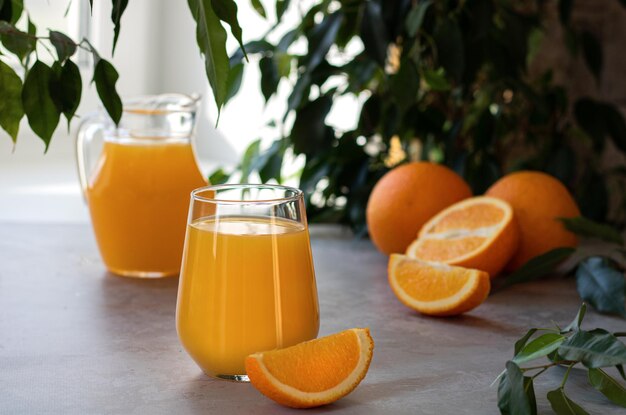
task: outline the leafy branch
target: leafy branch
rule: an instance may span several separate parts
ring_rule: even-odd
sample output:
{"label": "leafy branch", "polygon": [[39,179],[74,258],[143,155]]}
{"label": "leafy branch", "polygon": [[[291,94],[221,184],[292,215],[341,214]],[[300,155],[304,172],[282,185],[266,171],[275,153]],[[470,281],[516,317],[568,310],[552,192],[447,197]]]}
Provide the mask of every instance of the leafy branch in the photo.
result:
{"label": "leafy branch", "polygon": [[[626,388],[616,379],[607,373],[605,368],[614,367],[626,382],[623,366],[626,362],[626,346],[616,336],[622,333],[611,333],[603,329],[598,328],[588,331],[582,330],[581,326],[586,310],[586,306],[584,302],[574,320],[564,330],[557,327],[542,335],[532,338],[540,329],[532,329],[515,344],[514,358],[506,363],[506,367],[499,377],[498,398],[498,406],[502,414],[537,414],[536,398],[533,383],[536,378],[555,366],[567,366],[561,383],[558,388],[547,393],[547,398],[556,414],[588,414],[584,409],[566,394],[565,388],[570,372],[577,366],[581,366],[587,370],[589,383],[613,403],[626,408]],[[524,367],[523,364],[541,358],[547,358],[548,362],[544,364]],[[528,375],[536,370],[540,370],[531,376]]]}

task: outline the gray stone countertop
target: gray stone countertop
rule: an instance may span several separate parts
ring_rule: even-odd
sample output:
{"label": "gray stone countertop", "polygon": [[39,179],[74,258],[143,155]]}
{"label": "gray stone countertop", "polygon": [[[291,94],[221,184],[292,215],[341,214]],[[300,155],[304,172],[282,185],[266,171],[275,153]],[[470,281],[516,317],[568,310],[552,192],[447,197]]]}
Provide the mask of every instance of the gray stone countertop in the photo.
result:
{"label": "gray stone countertop", "polygon": [[[211,379],[205,376],[180,346],[174,325],[177,278],[144,281],[116,277],[106,272],[100,260],[89,225],[4,224],[0,222],[0,414],[282,414],[303,412],[279,406],[261,395],[252,386]],[[342,232],[314,229],[312,240],[321,309],[321,336],[353,327],[370,327],[376,346],[368,376],[352,394],[334,404],[305,412],[349,414],[497,414],[497,386],[489,386],[512,354],[513,343],[530,327],[570,323],[580,304],[572,279],[547,281],[517,286],[490,297],[481,307],[461,317],[443,319],[423,317],[399,304],[386,283],[386,258],[375,251],[368,240],[356,240]],[[624,414],[624,409],[611,405],[603,396],[587,387],[585,372],[574,369],[567,387],[568,393],[593,414]],[[536,391],[540,413],[551,413],[545,393],[557,387],[563,374],[558,366],[537,380]],[[626,329],[624,320],[588,312],[586,327],[602,326],[612,330]]]}

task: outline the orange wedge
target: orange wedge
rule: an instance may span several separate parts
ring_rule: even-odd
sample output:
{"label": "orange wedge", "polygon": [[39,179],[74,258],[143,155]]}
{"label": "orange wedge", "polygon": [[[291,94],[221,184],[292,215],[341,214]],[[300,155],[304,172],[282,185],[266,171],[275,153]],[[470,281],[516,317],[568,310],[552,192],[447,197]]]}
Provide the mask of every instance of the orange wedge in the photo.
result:
{"label": "orange wedge", "polygon": [[245,362],[247,374],[253,386],[266,396],[281,404],[296,408],[308,408],[327,404],[336,401],[354,390],[364,377],[368,370],[373,353],[374,343],[367,328],[354,328],[325,337],[301,343],[287,348],[252,354],[246,358]]}
{"label": "orange wedge", "polygon": [[420,231],[418,237],[408,248],[406,254],[411,257],[427,261],[431,261],[481,270],[487,272],[493,277],[500,272],[516,252],[519,239],[519,233],[512,208],[508,203],[496,198],[482,196],[470,198],[455,204],[443,210],[427,222]]}
{"label": "orange wedge", "polygon": [[429,263],[398,254],[392,254],[389,260],[388,269],[388,275],[390,286],[399,300],[407,306],[421,313],[436,316],[446,316],[457,315],[471,310],[484,302],[490,292],[490,278],[487,272],[435,263]]}

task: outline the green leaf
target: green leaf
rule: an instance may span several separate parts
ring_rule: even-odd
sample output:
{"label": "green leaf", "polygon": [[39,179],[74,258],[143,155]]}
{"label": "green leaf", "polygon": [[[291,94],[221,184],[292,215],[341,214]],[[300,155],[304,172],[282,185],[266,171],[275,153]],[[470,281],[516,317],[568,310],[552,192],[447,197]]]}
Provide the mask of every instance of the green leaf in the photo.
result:
{"label": "green leaf", "polygon": [[259,157],[260,149],[261,139],[257,139],[250,144],[244,153],[241,163],[240,167],[241,173],[240,183],[248,183],[250,173],[254,170],[255,160]]}
{"label": "green leaf", "polygon": [[517,355],[522,349],[526,344],[527,342],[538,329],[536,328],[532,328],[528,330],[526,334],[515,343],[514,350],[514,355]]}
{"label": "green leaf", "polygon": [[50,30],[49,33],[50,41],[56,50],[59,61],[63,61],[72,56],[73,56],[77,49],[76,45],[71,38],[60,32]]}
{"label": "green leaf", "polygon": [[444,68],[446,73],[454,79],[458,81],[462,78],[465,64],[465,53],[463,41],[463,35],[457,22],[450,18],[445,18],[437,25],[433,34],[437,49],[438,64]]}
{"label": "green leaf", "polygon": [[421,27],[425,14],[432,2],[431,0],[419,1],[413,8],[412,8],[407,17],[405,23],[406,28],[407,32],[410,37],[415,37],[417,33]]}
{"label": "green leaf", "polygon": [[237,13],[238,9],[235,0],[212,0],[211,3],[213,9],[218,18],[228,24],[231,28],[231,32],[239,44],[247,60],[246,51],[242,39],[242,29],[237,18]]}
{"label": "green leaf", "polygon": [[0,21],[10,21],[13,15],[12,6],[12,2],[9,0],[0,0]]}
{"label": "green leaf", "polygon": [[626,390],[623,386],[601,369],[589,369],[588,374],[589,381],[593,387],[599,391],[614,403],[623,407],[626,407]]}
{"label": "green leaf", "polygon": [[51,138],[58,124],[60,116],[60,112],[55,105],[50,95],[50,84],[51,80],[54,76],[52,69],[42,62],[38,60],[29,71],[24,82],[22,93],[22,100],[24,111],[28,119],[29,124],[34,132],[44,141],[46,150],[47,151]]}
{"label": "green leaf", "polygon": [[290,0],[276,0],[276,12],[277,20],[279,23],[281,19],[285,12],[288,8],[290,4]]}
{"label": "green leaf", "polygon": [[6,22],[0,20],[0,33],[3,46],[10,52],[14,54],[19,58],[21,62],[25,61],[26,57],[30,55],[36,48],[36,39],[28,34],[18,29]]}
{"label": "green leaf", "polygon": [[15,24],[20,18],[23,12],[24,7],[23,6],[23,0],[4,0],[7,2],[11,1],[10,2],[12,5],[12,14],[10,20],[10,24]]}
{"label": "green leaf", "polygon": [[330,48],[334,42],[342,21],[343,17],[342,13],[338,11],[325,17],[324,20],[313,29],[308,37],[308,51],[305,57],[304,64],[308,73],[311,73],[324,59]]}
{"label": "green leaf", "polygon": [[96,88],[101,101],[107,112],[116,125],[119,123],[122,115],[122,103],[115,86],[119,77],[117,72],[113,66],[107,61],[101,58],[95,66],[92,82],[95,82]]}
{"label": "green leaf", "polygon": [[260,59],[259,63],[259,67],[261,75],[261,90],[266,102],[267,102],[272,95],[276,92],[280,79],[279,71],[275,56],[267,56]]}
{"label": "green leaf", "polygon": [[583,302],[574,320],[567,326],[563,329],[561,331],[562,334],[565,333],[572,331],[576,331],[580,329],[583,320],[586,313],[586,304],[584,303]]}
{"label": "green leaf", "polygon": [[537,280],[553,271],[555,267],[572,254],[576,250],[573,248],[568,248],[564,247],[554,249],[534,258],[530,260],[516,271],[502,279],[502,283],[497,287],[499,289],[519,283]]}
{"label": "green leaf", "polygon": [[244,63],[238,63],[233,66],[231,66],[228,77],[227,82],[227,94],[225,102],[226,103],[236,95],[240,88],[242,82],[244,69]]}
{"label": "green leaf", "polygon": [[617,244],[624,245],[624,240],[622,234],[616,229],[610,226],[592,221],[583,217],[576,217],[574,218],[559,218],[567,229],[576,234],[585,237],[591,237],[600,239]]}
{"label": "green leaf", "polygon": [[51,81],[51,95],[59,111],[66,117],[68,125],[68,130],[71,121],[79,105],[82,92],[82,81],[79,68],[73,61],[67,60],[59,72]]}
{"label": "green leaf", "polygon": [[599,311],[605,313],[613,313],[626,317],[625,296],[626,283],[622,272],[618,271],[608,259],[601,257],[591,257],[579,263],[576,273],[577,290],[582,299],[590,304]]}
{"label": "green leaf", "polygon": [[219,19],[214,12],[211,5],[211,0],[188,0],[188,4],[197,26],[196,31],[197,42],[201,52],[204,56],[206,73],[212,88],[214,97],[219,111],[226,100],[227,94],[229,67],[229,61],[225,46],[227,37],[226,32],[222,26]]}
{"label": "green leaf", "polygon": [[382,68],[384,69],[387,55],[387,49],[389,41],[383,18],[380,3],[370,0],[365,2],[363,9],[363,13],[360,30],[360,36],[364,46],[364,52]]}
{"label": "green leaf", "polygon": [[558,348],[566,338],[564,336],[554,333],[547,333],[538,337],[529,343],[518,353],[516,355],[512,361],[518,364],[530,361],[540,357],[546,356]]}
{"label": "green leaf", "polygon": [[410,58],[403,58],[400,67],[397,73],[390,78],[390,86],[392,94],[398,105],[401,111],[405,111],[410,106],[416,102],[418,98],[418,92],[420,83],[419,76],[417,69]]}
{"label": "green leaf", "polygon": [[565,360],[574,361],[579,361],[588,368],[596,368],[612,366],[626,363],[626,346],[610,333],[606,332],[603,333],[599,332],[594,333],[582,330],[578,330],[559,347],[558,352],[561,357]]}
{"label": "green leaf", "polygon": [[615,366],[618,371],[623,379],[626,381],[626,371],[625,373],[623,365],[620,364]]}
{"label": "green leaf", "polygon": [[0,95],[3,99],[0,99],[0,125],[11,137],[15,144],[19,130],[19,125],[24,113],[22,105],[22,82],[18,75],[14,72],[12,68],[0,60]]}
{"label": "green leaf", "polygon": [[446,78],[445,74],[445,70],[442,68],[438,68],[437,70],[429,69],[424,69],[423,74],[424,79],[429,87],[434,91],[448,91],[451,87]]}
{"label": "green leaf", "polygon": [[223,169],[220,168],[216,170],[209,176],[208,180],[211,185],[216,185],[223,184],[227,182],[230,176],[226,173],[225,173]]}
{"label": "green leaf", "polygon": [[602,46],[595,36],[584,30],[581,35],[581,41],[584,57],[588,67],[598,82],[599,82],[603,64],[603,59]]}
{"label": "green leaf", "polygon": [[557,389],[549,392],[548,391],[547,397],[550,403],[552,408],[557,415],[589,415],[587,411],[586,411],[581,407],[566,396],[564,389],[561,387]]}
{"label": "green leaf", "polygon": [[124,12],[128,4],[128,0],[112,0],[112,5],[111,20],[114,25],[114,36],[112,50],[112,54],[114,54],[121,26],[121,19]]}
{"label": "green leaf", "polygon": [[277,140],[272,145],[264,154],[265,160],[262,166],[259,170],[259,174],[262,181],[265,183],[272,179],[276,179],[279,184],[281,181],[281,173],[285,147],[282,140]]}
{"label": "green leaf", "polygon": [[334,136],[333,130],[325,124],[325,119],[329,112],[332,105],[332,98],[328,95],[323,95],[317,99],[308,103],[297,111],[290,137],[295,154],[300,154],[313,155],[328,149],[331,147]]}
{"label": "green leaf", "polygon": [[518,365],[510,361],[506,363],[506,371],[500,381],[498,389],[498,406],[502,414],[513,415],[531,415],[536,414],[537,410],[536,405],[533,384],[531,379],[524,376]]}
{"label": "green leaf", "polygon": [[265,9],[260,0],[251,0],[251,4],[253,8],[258,14],[264,18],[267,18],[267,15]]}

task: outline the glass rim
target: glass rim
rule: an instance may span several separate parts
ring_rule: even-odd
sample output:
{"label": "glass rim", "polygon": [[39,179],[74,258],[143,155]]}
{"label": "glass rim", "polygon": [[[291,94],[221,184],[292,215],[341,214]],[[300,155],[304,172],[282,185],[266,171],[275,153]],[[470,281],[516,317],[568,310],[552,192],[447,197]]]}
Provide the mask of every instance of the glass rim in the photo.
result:
{"label": "glass rim", "polygon": [[[122,112],[141,115],[163,115],[177,113],[195,113],[198,109],[200,99],[200,95],[196,94],[165,93],[163,94],[153,94],[141,95],[123,100]],[[167,101],[168,99],[180,101],[165,108],[153,106],[161,101]]]}
{"label": "glass rim", "polygon": [[[303,191],[297,188],[289,186],[274,184],[222,184],[218,185],[210,185],[194,189],[191,193],[191,199],[195,201],[218,204],[244,205],[257,204],[278,204],[297,201],[303,199]],[[272,198],[243,200],[241,199],[219,199],[216,193],[216,197],[211,197],[201,196],[200,193],[214,190],[215,191],[226,190],[265,189],[273,190],[282,190],[294,193],[290,196]]]}

